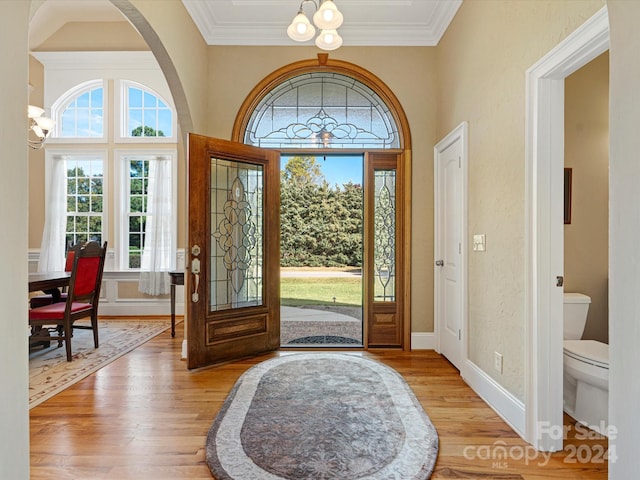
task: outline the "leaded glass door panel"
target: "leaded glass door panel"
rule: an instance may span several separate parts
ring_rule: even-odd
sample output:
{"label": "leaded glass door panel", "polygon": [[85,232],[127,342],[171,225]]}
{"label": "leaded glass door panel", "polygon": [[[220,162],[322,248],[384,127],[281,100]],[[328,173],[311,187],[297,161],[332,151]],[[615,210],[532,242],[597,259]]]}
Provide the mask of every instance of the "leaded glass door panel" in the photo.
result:
{"label": "leaded glass door panel", "polygon": [[279,156],[277,152],[197,135],[189,135],[189,267],[185,299],[189,305],[187,332],[189,369],[270,351],[279,348]]}
{"label": "leaded glass door panel", "polygon": [[403,310],[403,259],[404,205],[402,200],[404,196],[401,179],[402,155],[393,153],[368,153],[367,158],[367,175],[365,185],[365,236],[367,244],[364,269],[366,280],[366,307],[367,347],[404,347]]}

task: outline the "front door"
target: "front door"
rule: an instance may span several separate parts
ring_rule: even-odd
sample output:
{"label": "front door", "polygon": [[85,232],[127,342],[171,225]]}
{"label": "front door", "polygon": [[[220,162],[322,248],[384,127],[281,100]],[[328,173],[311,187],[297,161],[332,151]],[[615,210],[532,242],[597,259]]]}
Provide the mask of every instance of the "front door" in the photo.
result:
{"label": "front door", "polygon": [[232,142],[189,134],[189,207],[188,272],[185,293],[185,302],[188,306],[187,340],[188,348],[188,367],[193,368],[249,356],[278,349],[280,343],[279,292],[279,153]]}

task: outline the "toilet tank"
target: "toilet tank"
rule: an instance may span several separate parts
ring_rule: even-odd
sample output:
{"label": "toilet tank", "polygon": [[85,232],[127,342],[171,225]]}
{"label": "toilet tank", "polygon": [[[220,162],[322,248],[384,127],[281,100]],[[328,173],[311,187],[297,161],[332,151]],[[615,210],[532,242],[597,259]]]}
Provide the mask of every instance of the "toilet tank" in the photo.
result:
{"label": "toilet tank", "polygon": [[579,293],[564,293],[563,320],[564,340],[581,340],[586,322],[589,307],[591,300],[589,296]]}

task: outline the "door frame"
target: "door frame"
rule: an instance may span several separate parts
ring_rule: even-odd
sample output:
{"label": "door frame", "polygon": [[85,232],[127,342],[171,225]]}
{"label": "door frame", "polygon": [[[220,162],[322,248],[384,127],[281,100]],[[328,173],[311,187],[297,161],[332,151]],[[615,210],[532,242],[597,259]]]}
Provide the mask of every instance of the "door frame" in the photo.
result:
{"label": "door frame", "polygon": [[[466,376],[466,363],[468,359],[468,233],[468,131],[469,127],[468,122],[464,121],[455,128],[434,146],[434,260],[442,257],[442,247],[439,233],[442,229],[442,206],[440,201],[441,187],[439,180],[440,176],[440,158],[446,149],[456,142],[461,142],[460,173],[461,177],[460,202],[461,207],[460,230],[461,248],[460,257],[461,337],[462,337],[459,368],[461,376]],[[445,320],[439,317],[442,292],[440,286],[440,274],[434,263],[434,324],[435,350],[441,354],[441,333],[443,329],[441,323]]]}
{"label": "door frame", "polygon": [[[245,132],[251,116],[258,104],[272,89],[293,77],[306,73],[329,71],[342,74],[356,79],[372,89],[382,100],[395,120],[400,142],[400,149],[367,150],[331,149],[317,149],[317,154],[330,153],[339,154],[380,152],[385,153],[401,153],[402,167],[403,196],[397,200],[403,203],[403,252],[402,259],[404,287],[402,300],[403,304],[402,314],[403,338],[402,350],[411,351],[411,299],[412,211],[412,149],[411,134],[408,119],[400,102],[393,92],[381,79],[371,72],[353,63],[331,58],[325,53],[319,53],[316,59],[301,60],[284,66],[267,75],[249,93],[239,109],[234,122],[231,138],[234,142],[243,143]],[[279,150],[283,154],[290,154],[296,150],[283,148]],[[365,337],[362,344],[367,345]]]}
{"label": "door frame", "polygon": [[577,70],[609,49],[609,27],[607,7],[605,6],[526,71],[525,193],[525,429],[525,439],[540,451],[562,451],[563,439],[552,427],[563,426],[562,394],[563,390],[562,321],[562,290],[556,286],[556,276],[563,276],[563,178],[564,156],[564,79]]}

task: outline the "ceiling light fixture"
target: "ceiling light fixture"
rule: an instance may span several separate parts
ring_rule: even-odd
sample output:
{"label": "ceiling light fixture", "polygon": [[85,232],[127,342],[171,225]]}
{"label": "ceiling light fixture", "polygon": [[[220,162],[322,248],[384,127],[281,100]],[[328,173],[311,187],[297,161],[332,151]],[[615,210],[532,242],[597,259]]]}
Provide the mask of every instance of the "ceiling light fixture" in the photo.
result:
{"label": "ceiling light fixture", "polygon": [[35,135],[36,139],[28,138],[28,145],[33,149],[41,149],[46,139],[52,130],[55,122],[50,118],[42,116],[44,113],[44,109],[32,105],[28,105],[28,117],[30,121],[29,130]]}
{"label": "ceiling light fixture", "polygon": [[316,32],[315,28],[310,22],[304,11],[303,7],[305,3],[312,3],[316,10],[313,16],[313,22],[317,28],[322,29],[315,41],[316,45],[323,50],[334,50],[338,48],[342,45],[343,41],[337,30],[343,23],[343,16],[336,6],[333,0],[317,0],[321,2],[319,6],[316,0],[302,0],[298,13],[294,18],[287,30],[288,36],[293,40],[302,42],[307,41],[313,38]]}

